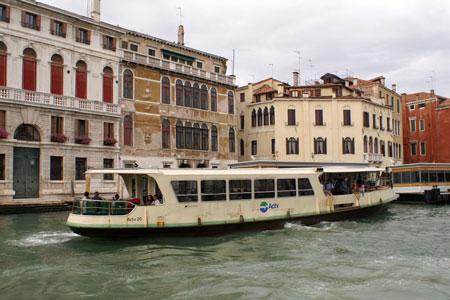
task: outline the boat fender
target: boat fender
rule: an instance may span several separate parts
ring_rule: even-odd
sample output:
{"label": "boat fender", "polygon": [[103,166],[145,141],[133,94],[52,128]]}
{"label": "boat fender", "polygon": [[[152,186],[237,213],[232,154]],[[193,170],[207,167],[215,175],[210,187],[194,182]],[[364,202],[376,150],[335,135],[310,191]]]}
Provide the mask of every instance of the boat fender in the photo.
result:
{"label": "boat fender", "polygon": [[240,215],[240,221],[241,223],[245,222],[244,219],[243,215]]}
{"label": "boat fender", "polygon": [[202,225],[201,218],[198,218],[198,225],[201,226]]}

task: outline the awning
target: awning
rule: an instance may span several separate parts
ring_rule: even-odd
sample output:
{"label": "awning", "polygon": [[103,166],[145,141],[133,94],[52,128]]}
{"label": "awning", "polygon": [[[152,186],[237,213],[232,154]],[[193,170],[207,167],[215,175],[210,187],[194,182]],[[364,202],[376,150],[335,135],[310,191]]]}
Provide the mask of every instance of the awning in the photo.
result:
{"label": "awning", "polygon": [[185,55],[174,52],[167,50],[162,50],[163,54],[166,55],[173,57],[174,57],[188,61],[193,62],[194,62],[195,59],[196,58]]}

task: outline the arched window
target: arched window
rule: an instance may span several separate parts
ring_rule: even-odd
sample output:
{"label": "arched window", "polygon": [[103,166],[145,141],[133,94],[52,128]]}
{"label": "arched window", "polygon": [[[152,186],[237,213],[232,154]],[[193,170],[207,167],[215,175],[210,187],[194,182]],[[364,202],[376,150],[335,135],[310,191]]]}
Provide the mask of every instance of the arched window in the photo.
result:
{"label": "arched window", "polygon": [[317,137],[319,138],[314,138],[314,153],[317,154],[327,154],[327,138]]}
{"label": "arched window", "polygon": [[181,121],[178,121],[176,124],[176,148],[179,149],[183,149],[184,147],[184,129],[183,125]]}
{"label": "arched window", "polygon": [[113,101],[113,70],[109,67],[105,67],[103,71],[103,102],[110,103],[114,102]]}
{"label": "arched window", "polygon": [[256,127],[257,121],[256,111],[254,108],[252,111],[252,127]]}
{"label": "arched window", "polygon": [[80,60],[76,64],[76,84],[75,97],[83,99],[87,99],[87,66],[85,62]]}
{"label": "arched window", "polygon": [[232,92],[230,90],[228,93],[228,113],[230,114],[234,114],[234,96]]}
{"label": "arched window", "polygon": [[193,149],[198,150],[200,150],[200,146],[201,132],[200,127],[198,123],[195,123],[193,127],[193,132],[194,136],[193,141]]}
{"label": "arched window", "polygon": [[218,151],[218,135],[217,128],[216,126],[212,126],[211,129],[211,151]]}
{"label": "arched window", "polygon": [[201,149],[204,150],[208,150],[208,128],[206,124],[203,124],[201,128]]}
{"label": "arched window", "polygon": [[162,121],[162,148],[165,149],[170,149],[170,122],[166,119]]}
{"label": "arched window", "polygon": [[373,153],[373,140],[371,136],[369,139],[369,153]]}
{"label": "arched window", "polygon": [[128,69],[124,71],[123,76],[123,97],[128,99],[132,99],[133,97],[133,73],[129,70]]}
{"label": "arched window", "polygon": [[194,83],[193,86],[193,107],[196,108],[200,108],[200,92],[199,85],[196,83]]}
{"label": "arched window", "polygon": [[206,86],[204,85],[202,85],[201,90],[201,109],[203,109],[207,110],[208,108],[208,91]]}
{"label": "arched window", "polygon": [[349,138],[351,137],[347,137],[342,139],[343,145],[343,154],[354,154],[354,139]]}
{"label": "arched window", "polygon": [[230,128],[229,131],[229,152],[234,153],[235,151],[235,132],[233,128]]}
{"label": "arched window", "polygon": [[262,126],[262,110],[260,107],[258,110],[258,126]]}
{"label": "arched window", "polygon": [[286,153],[289,154],[299,154],[299,141],[298,137],[296,140],[294,137],[289,137],[291,138],[286,138]]}
{"label": "arched window", "polygon": [[243,139],[241,139],[240,142],[240,156],[244,156],[245,154],[245,145]]}
{"label": "arched window", "polygon": [[269,125],[269,114],[268,109],[269,108],[265,107],[264,112],[264,125]]}
{"label": "arched window", "polygon": [[182,106],[183,104],[183,84],[181,80],[177,80],[176,83],[176,105]]}
{"label": "arched window", "polygon": [[211,88],[211,111],[217,111],[217,92],[215,88]]}
{"label": "arched window", "polygon": [[378,153],[378,138],[375,138],[374,141],[374,153]]}
{"label": "arched window", "polygon": [[186,122],[184,126],[185,136],[185,148],[187,149],[191,149],[193,148],[192,144],[193,136],[193,130],[190,122]]}
{"label": "arched window", "polygon": [[15,131],[14,135],[14,139],[20,140],[33,141],[40,141],[40,135],[36,128],[32,125],[26,124],[21,124]]}
{"label": "arched window", "polygon": [[132,146],[133,144],[133,121],[131,117],[131,116],[128,115],[124,117],[124,145],[128,146]]}
{"label": "arched window", "polygon": [[62,95],[63,95],[63,59],[60,55],[56,54],[51,57],[51,73],[50,75],[51,77],[50,81],[51,87],[50,86],[51,94]]}
{"label": "arched window", "polygon": [[24,50],[23,55],[23,89],[32,91],[36,91],[37,70],[37,66],[36,64],[37,58],[36,53],[33,49],[29,48],[28,48]]}
{"label": "arched window", "polygon": [[364,154],[365,153],[369,152],[368,151],[368,145],[367,136],[364,136],[363,143]]}
{"label": "arched window", "polygon": [[169,104],[170,104],[170,81],[167,77],[163,77],[162,80],[162,103]]}
{"label": "arched window", "polygon": [[275,108],[272,106],[271,105],[270,112],[270,125],[274,125],[275,123]]}
{"label": "arched window", "polygon": [[0,86],[6,86],[7,84],[7,49],[6,45],[2,42],[0,42]]}
{"label": "arched window", "polygon": [[189,81],[186,81],[184,85],[184,105],[187,107],[192,107],[192,89],[191,85]]}

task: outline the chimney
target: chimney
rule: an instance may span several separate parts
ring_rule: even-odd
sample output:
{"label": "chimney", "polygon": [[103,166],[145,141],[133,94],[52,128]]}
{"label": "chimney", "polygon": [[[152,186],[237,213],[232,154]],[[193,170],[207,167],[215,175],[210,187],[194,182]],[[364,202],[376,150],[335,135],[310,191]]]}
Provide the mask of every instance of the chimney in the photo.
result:
{"label": "chimney", "polygon": [[431,95],[434,95],[435,93],[434,89],[431,89],[430,91]]}
{"label": "chimney", "polygon": [[100,10],[101,4],[101,0],[90,0],[90,17],[94,20],[98,22],[100,21],[100,15],[101,11]]}
{"label": "chimney", "polygon": [[299,77],[299,73],[297,72],[293,72],[293,86],[298,86],[299,82],[298,81]]}
{"label": "chimney", "polygon": [[396,92],[396,84],[392,84],[392,91],[395,92]]}
{"label": "chimney", "polygon": [[182,45],[183,47],[184,45],[184,27],[183,25],[179,25],[178,32],[178,44]]}
{"label": "chimney", "polygon": [[277,95],[278,94],[277,96],[279,97],[283,97],[284,95],[284,85],[282,84],[278,84],[277,93],[278,91]]}

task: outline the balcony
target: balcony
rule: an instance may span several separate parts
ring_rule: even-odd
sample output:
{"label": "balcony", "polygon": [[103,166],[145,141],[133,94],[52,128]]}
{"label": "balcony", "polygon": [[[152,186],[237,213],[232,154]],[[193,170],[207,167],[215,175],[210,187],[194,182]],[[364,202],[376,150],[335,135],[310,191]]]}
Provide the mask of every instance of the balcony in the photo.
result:
{"label": "balcony", "polygon": [[117,115],[121,114],[120,106],[117,104],[106,103],[98,101],[77,98],[31,91],[7,87],[0,87],[0,99],[4,101],[9,101],[12,103],[30,105],[36,105],[49,108],[73,110],[83,112],[97,113]]}
{"label": "balcony", "polygon": [[178,63],[134,52],[133,51],[123,50],[122,60],[127,61],[138,63],[157,68],[184,74],[193,76],[213,81],[219,83],[230,85],[235,85],[235,76],[228,76],[195,68],[191,66]]}
{"label": "balcony", "polygon": [[363,159],[365,163],[382,163],[383,161],[383,156],[382,154],[374,153],[364,153],[363,155]]}

